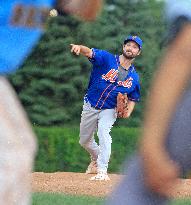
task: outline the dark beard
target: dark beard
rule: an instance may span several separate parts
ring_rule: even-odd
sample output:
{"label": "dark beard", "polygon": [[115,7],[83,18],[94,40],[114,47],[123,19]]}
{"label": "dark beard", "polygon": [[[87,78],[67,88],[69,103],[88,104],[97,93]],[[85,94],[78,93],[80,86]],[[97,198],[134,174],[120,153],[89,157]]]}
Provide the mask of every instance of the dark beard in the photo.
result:
{"label": "dark beard", "polygon": [[122,53],[125,58],[129,60],[131,60],[135,58],[137,56],[132,55],[134,54],[130,55],[127,55],[126,52],[125,53],[123,49],[122,52]]}

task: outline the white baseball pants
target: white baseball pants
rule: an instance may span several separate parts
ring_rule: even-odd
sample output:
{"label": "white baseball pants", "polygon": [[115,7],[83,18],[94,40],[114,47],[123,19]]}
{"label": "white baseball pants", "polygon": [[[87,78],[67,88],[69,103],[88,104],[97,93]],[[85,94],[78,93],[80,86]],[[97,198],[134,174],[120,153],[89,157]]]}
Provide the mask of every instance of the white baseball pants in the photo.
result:
{"label": "white baseball pants", "polygon": [[[113,125],[116,120],[116,113],[115,109],[110,109],[98,110],[92,107],[91,106],[89,102],[84,102],[83,109],[81,116],[80,131],[80,139],[79,143],[88,151],[91,157],[91,160],[97,160],[98,167],[98,171],[107,171],[109,161],[111,152],[111,146],[112,140],[110,134],[111,129]],[[97,132],[98,137],[99,141],[99,146],[95,140],[94,135],[97,130]]]}

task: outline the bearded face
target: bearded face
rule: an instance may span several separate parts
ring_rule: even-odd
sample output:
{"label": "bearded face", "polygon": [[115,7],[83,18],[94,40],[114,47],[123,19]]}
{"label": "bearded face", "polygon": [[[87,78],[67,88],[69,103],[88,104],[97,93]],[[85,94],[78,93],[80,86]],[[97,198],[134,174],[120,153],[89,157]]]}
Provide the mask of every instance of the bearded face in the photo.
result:
{"label": "bearded face", "polygon": [[140,52],[141,52],[139,47],[137,43],[133,41],[128,41],[127,43],[123,45],[123,48],[122,53],[124,57],[130,60],[134,59],[134,58],[140,54]]}

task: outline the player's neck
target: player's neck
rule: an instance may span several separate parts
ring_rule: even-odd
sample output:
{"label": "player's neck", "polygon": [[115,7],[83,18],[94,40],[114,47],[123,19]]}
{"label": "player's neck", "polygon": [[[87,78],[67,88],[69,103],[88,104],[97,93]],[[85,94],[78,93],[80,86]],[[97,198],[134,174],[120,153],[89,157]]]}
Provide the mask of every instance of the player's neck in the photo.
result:
{"label": "player's neck", "polygon": [[120,55],[119,58],[120,65],[125,69],[128,70],[131,65],[133,61],[133,59],[131,59],[131,60],[126,58],[122,55]]}

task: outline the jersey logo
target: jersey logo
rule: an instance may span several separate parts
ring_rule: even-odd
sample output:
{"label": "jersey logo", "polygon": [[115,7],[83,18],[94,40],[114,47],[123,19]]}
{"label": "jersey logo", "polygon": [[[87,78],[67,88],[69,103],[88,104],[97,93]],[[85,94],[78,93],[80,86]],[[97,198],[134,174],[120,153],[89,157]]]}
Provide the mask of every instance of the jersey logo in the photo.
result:
{"label": "jersey logo", "polygon": [[132,39],[136,39],[138,37],[136,36],[132,36]]}
{"label": "jersey logo", "polygon": [[133,79],[132,77],[128,78],[127,80],[123,81],[118,81],[118,85],[123,86],[129,88],[131,88]]}
{"label": "jersey logo", "polygon": [[111,83],[114,83],[117,77],[118,70],[112,69],[106,74],[104,74],[102,75],[102,79],[103,79],[107,81],[109,80]]}
{"label": "jersey logo", "polygon": [[19,26],[35,28],[44,28],[45,24],[46,21],[49,14],[49,10],[48,8],[44,8],[32,6],[22,4],[19,4],[15,5],[11,19],[11,24],[15,26]]}

